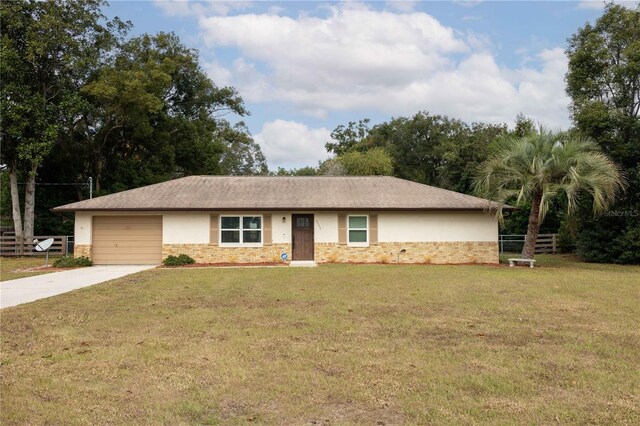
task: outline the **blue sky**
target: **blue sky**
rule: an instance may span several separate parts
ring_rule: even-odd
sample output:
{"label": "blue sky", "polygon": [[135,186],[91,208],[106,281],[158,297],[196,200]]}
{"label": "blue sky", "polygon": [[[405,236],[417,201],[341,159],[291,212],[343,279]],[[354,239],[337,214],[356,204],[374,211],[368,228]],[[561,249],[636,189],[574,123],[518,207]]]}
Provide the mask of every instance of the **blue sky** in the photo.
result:
{"label": "blue sky", "polygon": [[327,156],[324,146],[332,129],[341,124],[367,117],[374,123],[424,110],[465,120],[510,123],[520,111],[548,126],[566,128],[570,124],[563,79],[567,62],[564,53],[567,38],[588,21],[593,22],[602,12],[602,2],[495,2],[473,1],[443,2],[250,2],[113,1],[104,11],[110,17],[117,16],[134,24],[133,35],[173,30],[185,44],[199,50],[201,66],[217,84],[236,86],[252,114],[244,120],[264,152],[271,168],[315,165]]}

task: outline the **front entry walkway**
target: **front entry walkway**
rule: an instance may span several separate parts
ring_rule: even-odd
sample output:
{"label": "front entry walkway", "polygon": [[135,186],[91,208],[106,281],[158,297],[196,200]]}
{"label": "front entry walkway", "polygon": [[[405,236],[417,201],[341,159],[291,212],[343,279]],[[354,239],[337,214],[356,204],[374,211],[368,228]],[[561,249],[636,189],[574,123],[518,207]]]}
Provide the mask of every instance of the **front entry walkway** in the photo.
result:
{"label": "front entry walkway", "polygon": [[157,265],[110,265],[108,266],[96,266],[46,274],[13,280],[0,282],[0,309],[30,302],[68,292],[73,290],[107,281],[152,268]]}

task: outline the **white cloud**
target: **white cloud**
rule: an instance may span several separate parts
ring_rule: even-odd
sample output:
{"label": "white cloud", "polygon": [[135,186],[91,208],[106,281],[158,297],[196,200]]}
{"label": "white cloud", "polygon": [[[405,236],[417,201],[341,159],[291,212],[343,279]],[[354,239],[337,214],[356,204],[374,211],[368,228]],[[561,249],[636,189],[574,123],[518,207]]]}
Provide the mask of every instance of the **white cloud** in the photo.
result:
{"label": "white cloud", "polygon": [[463,33],[445,26],[428,14],[416,12],[400,13],[372,10],[361,4],[348,3],[329,7],[326,17],[316,17],[304,14],[294,18],[269,14],[242,14],[234,16],[202,16],[199,21],[204,41],[210,46],[236,47],[241,52],[226,74],[217,66],[211,76],[230,76],[247,102],[283,102],[301,113],[318,118],[324,118],[334,111],[354,111],[364,114],[375,112],[397,116],[411,114],[423,109],[469,121],[512,122],[517,113],[522,112],[550,126],[567,126],[569,121],[563,80],[567,62],[561,48],[532,53],[518,69],[500,66],[492,53],[491,40],[486,36],[470,32]]}
{"label": "white cloud", "polygon": [[[567,58],[561,48],[538,50],[529,48],[516,51],[523,58],[520,66],[506,66],[497,61],[491,39],[485,35],[447,27],[428,14],[407,9],[399,13],[391,11],[397,4],[388,4],[386,10],[374,10],[361,3],[348,2],[323,6],[321,17],[302,12],[299,16],[279,16],[275,9],[261,14],[244,12],[227,15],[207,4],[162,1],[163,9],[170,14],[190,14],[197,17],[201,36],[206,46],[238,49],[232,60],[217,57],[202,65],[217,84],[236,86],[247,103],[282,104],[299,113],[323,120],[336,112],[351,112],[356,118],[379,114],[393,116],[410,115],[422,110],[437,114],[444,114],[470,122],[512,123],[516,115],[521,112],[548,126],[565,128],[569,125],[568,98],[564,93]],[[327,157],[324,145],[330,138],[330,131],[325,128],[313,129],[300,122],[277,120],[266,122],[256,136],[271,166],[297,167],[312,165]],[[232,3],[232,10],[237,12],[247,4]]]}
{"label": "white cloud", "polygon": [[193,7],[194,3],[190,2],[187,0],[154,0],[154,4],[161,9],[162,9],[164,13],[170,16],[188,16],[196,13]]}
{"label": "white cloud", "polygon": [[603,9],[605,5],[605,2],[601,0],[598,1],[588,0],[579,1],[578,8],[583,9],[594,9],[596,10]]}
{"label": "white cloud", "polygon": [[452,2],[461,6],[469,8],[474,7],[478,5],[484,1],[482,0],[455,0]]}
{"label": "white cloud", "polygon": [[284,7],[275,5],[273,5],[268,8],[268,13],[278,15],[283,13],[287,10]]}
{"label": "white cloud", "polygon": [[211,62],[206,62],[202,65],[204,69],[213,81],[219,86],[226,86],[234,84],[232,73],[219,62],[215,60]]}
{"label": "white cloud", "polygon": [[239,11],[248,9],[253,7],[253,2],[248,0],[232,1],[221,0],[200,2],[187,0],[153,0],[155,4],[169,16],[199,16],[211,14],[225,16],[234,11]]}
{"label": "white cloud", "polygon": [[264,123],[260,132],[254,136],[255,141],[259,144],[269,163],[270,168],[274,169],[278,167],[295,168],[311,165],[315,166],[318,162],[328,157],[324,145],[331,140],[331,131],[325,128],[312,129],[302,123],[278,119],[274,121]]}
{"label": "white cloud", "polygon": [[241,1],[227,1],[217,0],[215,1],[210,1],[205,3],[213,12],[219,15],[226,15],[234,11],[240,11],[249,9],[253,7],[254,5],[252,1],[245,0]]}
{"label": "white cloud", "polygon": [[412,12],[415,8],[418,2],[417,1],[399,0],[388,0],[385,5],[390,9],[396,10],[400,12]]}

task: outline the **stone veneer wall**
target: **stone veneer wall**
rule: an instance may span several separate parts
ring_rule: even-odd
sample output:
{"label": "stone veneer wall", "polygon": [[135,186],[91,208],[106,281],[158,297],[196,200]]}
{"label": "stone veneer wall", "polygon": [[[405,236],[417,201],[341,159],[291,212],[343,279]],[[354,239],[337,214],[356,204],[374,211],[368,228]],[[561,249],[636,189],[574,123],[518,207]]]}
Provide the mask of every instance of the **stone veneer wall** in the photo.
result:
{"label": "stone veneer wall", "polygon": [[[315,243],[314,250],[314,260],[319,263],[342,263],[346,262],[369,263],[397,263],[400,250],[405,248],[406,253],[400,254],[399,263],[423,263],[444,264],[467,263],[499,263],[498,242],[433,242],[381,243],[364,247],[356,247],[331,243]],[[260,247],[223,247],[206,244],[164,244],[162,248],[162,259],[170,255],[188,254],[198,263],[253,263],[280,262],[282,252],[287,253],[290,260],[292,253],[290,244],[276,244]],[[74,257],[85,256],[90,257],[91,245],[74,245]]]}
{"label": "stone veneer wall", "polygon": [[[499,263],[499,251],[497,242],[421,242],[393,243],[386,242],[366,247],[356,247],[331,243],[315,243],[314,257],[316,262],[322,263],[343,262],[372,263],[420,263],[430,264],[481,263]],[[401,249],[405,249],[406,253],[398,255]]]}
{"label": "stone veneer wall", "polygon": [[83,256],[91,258],[91,245],[84,245],[74,244],[74,250],[73,254],[75,258]]}
{"label": "stone veneer wall", "polygon": [[186,254],[193,258],[197,263],[267,263],[281,262],[281,253],[287,253],[291,257],[291,244],[275,244],[267,246],[257,247],[223,247],[206,244],[163,244],[162,251],[162,255],[163,259],[170,255]]}

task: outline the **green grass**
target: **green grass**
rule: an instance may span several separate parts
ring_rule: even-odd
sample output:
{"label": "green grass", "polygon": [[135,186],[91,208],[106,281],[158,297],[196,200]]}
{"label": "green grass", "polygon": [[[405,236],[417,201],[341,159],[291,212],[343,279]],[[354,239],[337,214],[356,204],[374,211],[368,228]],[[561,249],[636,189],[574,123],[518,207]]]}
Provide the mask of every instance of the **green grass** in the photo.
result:
{"label": "green grass", "polygon": [[74,292],[2,311],[1,424],[132,424],[237,424],[250,422],[280,424],[353,424],[446,423],[450,424],[569,423],[581,424],[640,423],[640,268],[608,265],[584,265],[564,257],[540,257],[541,268],[473,266],[332,265],[315,268],[275,268],[152,270]]}
{"label": "green grass", "polygon": [[[577,256],[570,254],[559,254],[555,255],[547,254],[534,255],[536,262],[535,267],[552,268],[558,268],[560,267],[564,269],[571,268],[575,269],[604,270],[611,266],[616,267],[613,265],[605,265],[594,263],[589,263],[581,261]],[[500,263],[503,264],[508,265],[508,258],[521,258],[521,253],[505,253],[500,255]]]}
{"label": "green grass", "polygon": [[[43,267],[45,264],[45,257],[0,257],[0,281],[5,281],[53,272],[55,272],[55,269],[49,270],[42,270],[24,271],[27,269]],[[49,265],[52,265],[57,258],[50,256],[49,261]]]}

